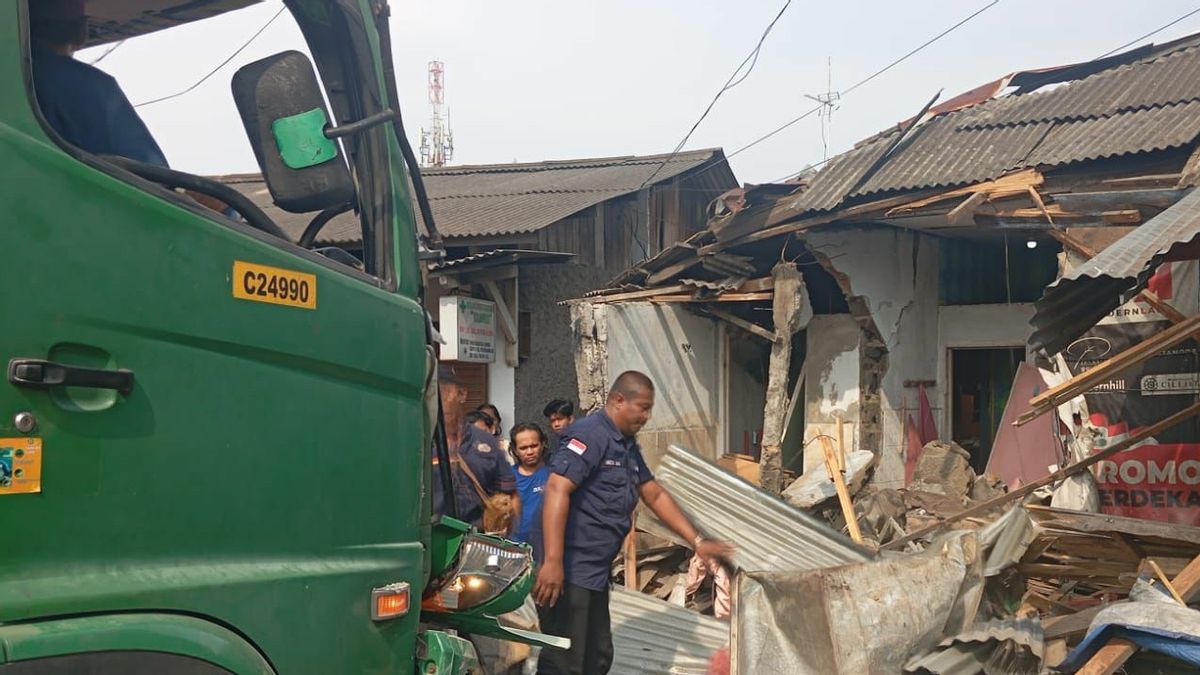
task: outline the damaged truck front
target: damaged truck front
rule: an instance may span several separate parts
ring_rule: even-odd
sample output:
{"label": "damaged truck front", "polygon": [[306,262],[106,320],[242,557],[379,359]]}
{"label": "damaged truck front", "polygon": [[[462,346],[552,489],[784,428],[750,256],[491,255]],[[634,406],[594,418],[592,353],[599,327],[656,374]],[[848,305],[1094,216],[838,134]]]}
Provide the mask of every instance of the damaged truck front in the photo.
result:
{"label": "damaged truck front", "polygon": [[[36,89],[29,6],[22,0],[0,1],[0,23],[10,34],[0,44],[0,145],[7,165],[1,187],[0,268],[4,268],[0,348],[7,372],[0,394],[0,673],[461,673],[475,668],[472,644],[439,626],[536,643],[541,636],[502,629],[494,617],[522,604],[533,579],[529,550],[431,513],[432,457],[436,388],[428,319],[423,307],[408,163],[418,195],[422,189],[399,118],[389,43],[387,3],[379,0],[290,0],[285,3],[313,57],[291,50],[248,64],[232,77],[232,96],[271,193],[266,205],[216,180],[73,146],[44,116]],[[111,43],[240,9],[255,16],[251,1],[94,0],[85,6],[92,24],[88,46]],[[331,217],[354,212],[363,232],[361,248],[346,250],[316,245]],[[314,214],[303,232],[288,232],[269,211]],[[220,133],[196,124],[190,134]]]}

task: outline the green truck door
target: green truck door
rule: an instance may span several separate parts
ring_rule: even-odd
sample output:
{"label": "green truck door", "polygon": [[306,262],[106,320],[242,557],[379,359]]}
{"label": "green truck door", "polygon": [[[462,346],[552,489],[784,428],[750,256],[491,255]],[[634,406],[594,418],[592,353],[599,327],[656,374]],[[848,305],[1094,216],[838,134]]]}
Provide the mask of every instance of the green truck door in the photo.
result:
{"label": "green truck door", "polygon": [[387,623],[371,624],[369,598],[374,586],[407,580],[417,601],[422,580],[422,415],[419,401],[425,368],[422,314],[417,303],[288,245],[200,215],[71,158],[25,122],[12,127],[0,118],[0,154],[6,165],[0,188],[0,364],[17,358],[133,374],[130,390],[55,386],[42,390],[0,381],[0,446],[26,479],[32,475],[31,453],[40,440],[40,487],[11,477],[0,489],[0,623],[75,614],[146,610],[213,617],[247,638],[283,673],[390,673],[410,670],[418,613]]}

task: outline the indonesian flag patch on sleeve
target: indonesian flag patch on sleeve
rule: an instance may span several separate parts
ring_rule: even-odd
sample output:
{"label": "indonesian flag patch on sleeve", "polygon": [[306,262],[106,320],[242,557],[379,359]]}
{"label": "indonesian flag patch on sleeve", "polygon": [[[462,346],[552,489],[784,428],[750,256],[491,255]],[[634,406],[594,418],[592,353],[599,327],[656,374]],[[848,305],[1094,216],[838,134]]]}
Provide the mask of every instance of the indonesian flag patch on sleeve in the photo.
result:
{"label": "indonesian flag patch on sleeve", "polygon": [[582,455],[587,449],[587,445],[578,439],[573,438],[567,443],[567,447],[578,455]]}

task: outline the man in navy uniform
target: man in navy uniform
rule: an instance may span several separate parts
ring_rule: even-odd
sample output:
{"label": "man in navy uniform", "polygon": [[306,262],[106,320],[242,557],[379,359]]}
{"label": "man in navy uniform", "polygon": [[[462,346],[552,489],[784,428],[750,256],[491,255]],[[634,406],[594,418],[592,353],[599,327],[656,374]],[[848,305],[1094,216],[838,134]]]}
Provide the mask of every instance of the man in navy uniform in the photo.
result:
{"label": "man in navy uniform", "polygon": [[671,497],[653,478],[634,436],[649,419],[654,402],[654,385],[644,373],[628,370],[615,379],[604,408],[566,427],[550,463],[551,474],[544,493],[541,541],[536,544],[540,565],[534,590],[543,632],[570,638],[573,646],[567,651],[543,649],[538,672],[549,675],[602,675],[608,672],[613,656],[609,602],[611,566],[631,525],[631,517],[639,496],[661,521],[691,544],[703,561],[728,559],[734,548],[728,543],[704,538]]}
{"label": "man in navy uniform", "polygon": [[73,53],[87,42],[88,24],[84,0],[31,0],[29,7],[32,44],[32,66],[36,97],[45,118],[52,128],[69,143],[96,155],[116,155],[164,167],[169,166],[160,148],[114,78],[94,67],[73,59]]}
{"label": "man in navy uniform", "polygon": [[[518,508],[515,479],[504,453],[493,435],[466,420],[465,406],[468,389],[450,364],[439,364],[439,389],[452,468],[451,474],[455,501],[459,519],[480,527],[482,526],[484,508],[473,483],[461,468],[464,464],[488,496],[501,492],[510,493],[514,501],[514,508]],[[441,482],[436,473],[437,455],[434,458],[435,470],[432,483],[435,514],[446,512]]]}

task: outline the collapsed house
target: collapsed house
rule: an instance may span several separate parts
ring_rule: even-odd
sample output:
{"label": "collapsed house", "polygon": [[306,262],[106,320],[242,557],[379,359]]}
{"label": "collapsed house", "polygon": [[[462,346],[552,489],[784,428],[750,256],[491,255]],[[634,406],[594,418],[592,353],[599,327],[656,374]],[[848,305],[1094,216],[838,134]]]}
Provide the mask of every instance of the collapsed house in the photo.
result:
{"label": "collapsed house", "polygon": [[[1200,580],[1200,427],[1200,361],[1193,337],[1200,334],[1200,142],[1200,38],[1192,37],[1083,64],[1014,74],[919,114],[788,184],[755,186],[723,195],[705,229],[624,273],[606,287],[572,303],[581,404],[598,408],[609,379],[628,367],[646,371],[659,385],[655,416],[638,437],[660,480],[706,533],[742,545],[732,570],[729,647],[708,660],[736,673],[979,672],[1114,672],[1128,663],[1155,673],[1200,666]],[[673,672],[704,672],[696,654],[712,653],[712,624],[702,633],[676,608],[658,609],[644,601],[616,627],[618,653],[630,664],[644,651]],[[633,538],[617,568],[626,586],[680,603],[685,565],[664,546],[640,552]],[[677,629],[653,647],[619,638],[669,612]],[[668,536],[642,513],[638,529]]]}
{"label": "collapsed house", "polygon": [[[723,196],[705,229],[642,263],[574,305],[580,399],[584,408],[597,406],[609,378],[625,368],[644,369],[665,393],[641,441],[651,459],[676,441],[712,459],[735,453],[754,459],[768,485],[779,486],[781,469],[799,474],[819,468],[824,459],[809,443],[817,437],[839,438],[848,449],[872,452],[876,485],[899,488],[905,481],[905,449],[915,427],[933,426],[941,438],[964,447],[976,474],[988,467],[1017,369],[1030,358],[1035,303],[1061,272],[1060,257],[1094,252],[1181,201],[1200,176],[1200,68],[1200,40],[1194,37],[1097,61],[1006,76],[1014,94],[983,100],[959,97],[940,109],[928,105],[912,118],[865,141],[791,183],[755,186]],[[1195,264],[1176,272],[1194,286]],[[1195,302],[1179,294],[1163,302]],[[789,284],[787,297],[780,298],[779,283]]]}

